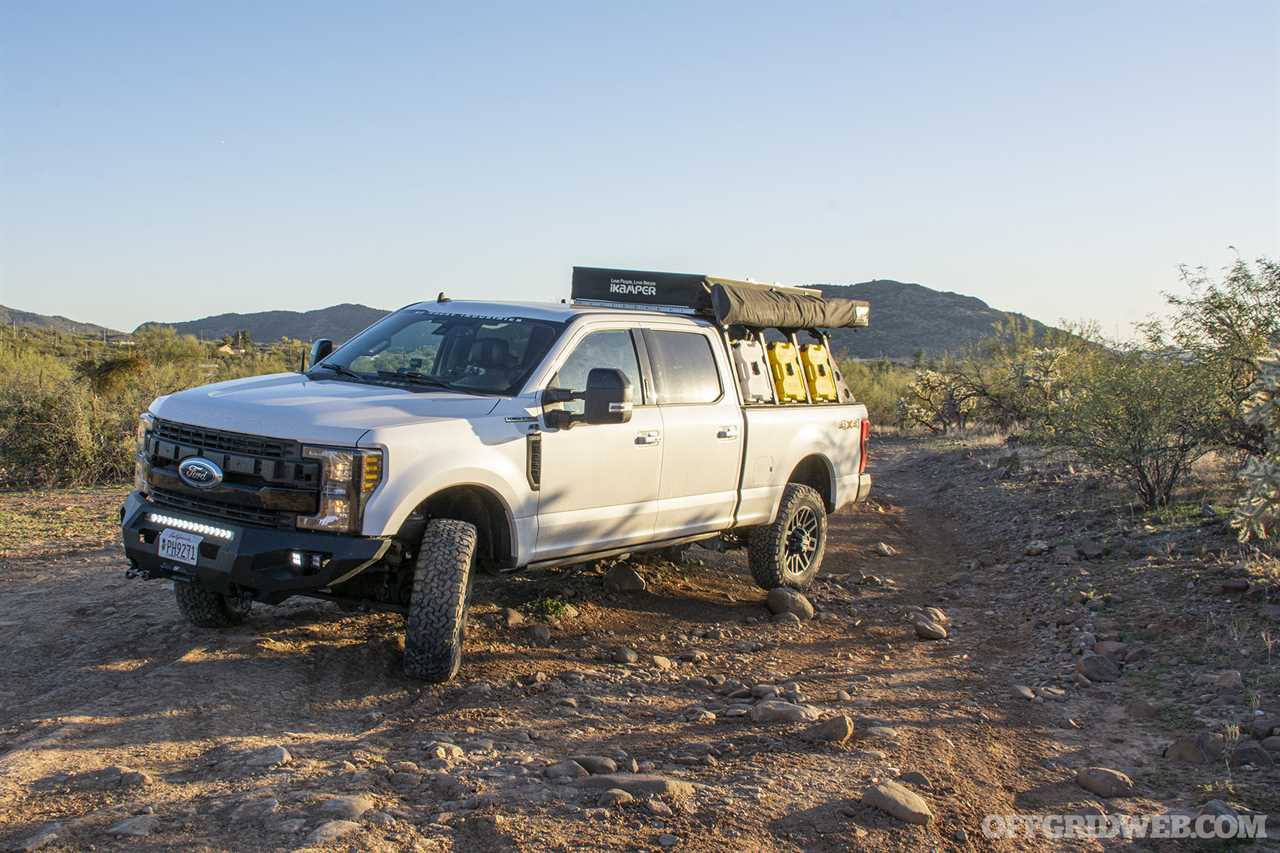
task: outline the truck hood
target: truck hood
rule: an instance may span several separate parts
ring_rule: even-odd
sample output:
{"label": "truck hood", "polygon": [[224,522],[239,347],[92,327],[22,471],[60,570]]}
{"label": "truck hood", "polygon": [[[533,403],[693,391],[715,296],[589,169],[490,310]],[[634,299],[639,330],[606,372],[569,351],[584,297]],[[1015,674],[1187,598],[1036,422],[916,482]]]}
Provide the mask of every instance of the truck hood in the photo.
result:
{"label": "truck hood", "polygon": [[196,426],[316,443],[354,447],[367,430],[421,423],[425,421],[479,417],[492,412],[499,399],[445,391],[414,391],[328,379],[312,379],[300,374],[289,373],[246,378],[197,387],[157,399],[150,407],[151,413],[160,418]]}

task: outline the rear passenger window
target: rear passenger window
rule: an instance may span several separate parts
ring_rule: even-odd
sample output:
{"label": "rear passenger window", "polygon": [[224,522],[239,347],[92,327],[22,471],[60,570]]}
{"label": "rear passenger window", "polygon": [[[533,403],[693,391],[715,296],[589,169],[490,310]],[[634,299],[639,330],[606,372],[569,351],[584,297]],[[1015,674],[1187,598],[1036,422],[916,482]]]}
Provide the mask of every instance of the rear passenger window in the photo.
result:
{"label": "rear passenger window", "polygon": [[722,392],[719,375],[709,339],[703,334],[649,330],[645,335],[654,371],[659,404],[688,404],[713,402],[720,398]]}

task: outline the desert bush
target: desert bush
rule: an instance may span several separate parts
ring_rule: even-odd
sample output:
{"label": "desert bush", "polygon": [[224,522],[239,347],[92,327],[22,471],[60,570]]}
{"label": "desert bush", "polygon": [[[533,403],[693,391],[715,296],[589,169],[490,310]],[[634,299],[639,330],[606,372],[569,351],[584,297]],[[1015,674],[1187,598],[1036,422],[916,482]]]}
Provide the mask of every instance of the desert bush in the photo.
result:
{"label": "desert bush", "polygon": [[97,341],[52,333],[17,334],[0,343],[0,486],[83,485],[126,481],[133,471],[134,433],[138,415],[158,396],[210,382],[296,369],[304,344],[289,340],[265,350],[253,350],[231,358],[211,358],[213,345],[175,334],[171,328],[147,328],[134,335],[134,347],[111,347]]}
{"label": "desert bush", "polygon": [[1244,423],[1249,427],[1262,429],[1266,454],[1248,458],[1241,472],[1245,490],[1237,507],[1233,520],[1242,540],[1273,538],[1280,520],[1280,349],[1270,359],[1261,363],[1258,377],[1250,388],[1251,394],[1244,407]]}
{"label": "desert bush", "polygon": [[935,433],[944,434],[953,429],[964,429],[978,409],[978,399],[970,387],[951,365],[944,364],[937,369],[924,369],[916,371],[915,376],[898,403],[898,417],[903,426],[921,427]]}
{"label": "desert bush", "polygon": [[1145,330],[1153,345],[1169,344],[1205,366],[1215,387],[1214,409],[1219,444],[1258,458],[1267,453],[1266,434],[1261,423],[1246,419],[1246,402],[1252,394],[1263,362],[1280,343],[1280,263],[1262,257],[1252,265],[1240,259],[1229,268],[1221,281],[1214,280],[1203,268],[1183,271],[1186,295],[1169,294],[1165,296],[1175,311],[1169,320],[1148,324]]}
{"label": "desert bush", "polygon": [[840,368],[848,386],[857,400],[867,407],[869,417],[873,425],[899,426],[898,401],[903,397],[913,378],[914,371],[886,360],[863,362],[848,360],[841,362]]}
{"label": "desert bush", "polygon": [[1210,371],[1203,365],[1176,354],[1131,347],[1118,347],[1108,350],[1098,350],[1074,362],[1067,384],[1050,410],[1052,440],[1077,452],[1081,458],[1130,485],[1143,505],[1150,509],[1166,506],[1193,463],[1213,448],[1216,425],[1213,404],[1216,389]]}

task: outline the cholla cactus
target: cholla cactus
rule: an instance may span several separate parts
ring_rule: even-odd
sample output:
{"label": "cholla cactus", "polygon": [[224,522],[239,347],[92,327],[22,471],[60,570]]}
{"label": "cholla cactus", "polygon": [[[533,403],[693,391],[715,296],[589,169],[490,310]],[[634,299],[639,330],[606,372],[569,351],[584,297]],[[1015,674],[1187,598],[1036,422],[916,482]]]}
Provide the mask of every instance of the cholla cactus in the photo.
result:
{"label": "cholla cactus", "polygon": [[1267,452],[1265,456],[1249,458],[1241,472],[1246,490],[1236,508],[1233,525],[1239,529],[1241,540],[1266,539],[1275,535],[1277,526],[1280,522],[1280,349],[1273,358],[1264,362],[1257,380],[1251,388],[1252,395],[1245,404],[1246,422],[1252,425],[1263,425],[1266,431]]}
{"label": "cholla cactus", "polygon": [[918,370],[912,384],[898,404],[899,419],[907,425],[924,427],[935,433],[946,433],[951,427],[964,428],[977,406],[977,399],[958,376],[952,373],[935,370]]}

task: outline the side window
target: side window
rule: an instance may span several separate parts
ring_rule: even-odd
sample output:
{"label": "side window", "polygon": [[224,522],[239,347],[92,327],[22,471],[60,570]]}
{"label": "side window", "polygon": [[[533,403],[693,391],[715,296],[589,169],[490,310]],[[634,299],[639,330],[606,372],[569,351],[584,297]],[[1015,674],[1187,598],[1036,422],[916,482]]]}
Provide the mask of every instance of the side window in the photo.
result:
{"label": "side window", "polygon": [[709,339],[704,335],[695,333],[656,331],[647,331],[646,339],[653,368],[660,404],[690,404],[715,402],[721,395],[722,391],[720,379]]}
{"label": "side window", "polygon": [[[633,399],[638,404],[644,400],[638,360],[630,332],[624,330],[592,332],[580,342],[551,381],[551,386],[576,391],[585,391],[589,371],[594,368],[615,368],[621,370],[631,382]],[[577,414],[582,414],[584,410],[584,401],[573,401],[565,404],[565,410]]]}

